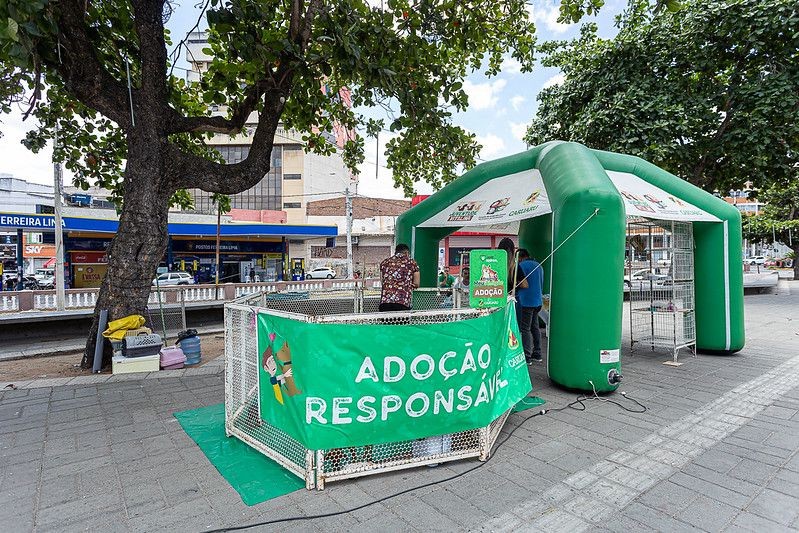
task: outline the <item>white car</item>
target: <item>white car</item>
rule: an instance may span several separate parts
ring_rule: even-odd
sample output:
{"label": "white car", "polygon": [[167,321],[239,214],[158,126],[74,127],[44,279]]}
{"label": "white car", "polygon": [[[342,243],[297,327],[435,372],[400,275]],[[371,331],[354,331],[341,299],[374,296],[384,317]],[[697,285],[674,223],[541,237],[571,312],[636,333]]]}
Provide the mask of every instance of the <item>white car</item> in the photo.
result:
{"label": "white car", "polygon": [[639,269],[624,278],[625,289],[628,290],[634,288],[638,290],[643,289],[649,289],[651,280],[653,286],[661,286],[669,280],[669,276],[665,274],[661,274],[649,269]]}
{"label": "white car", "polygon": [[305,279],[332,279],[336,277],[335,271],[330,268],[323,267],[321,268],[316,268],[310,271],[306,272]]}
{"label": "white car", "polygon": [[158,276],[157,278],[153,280],[152,285],[165,286],[190,285],[195,283],[194,278],[189,274],[185,272],[168,272]]}
{"label": "white car", "polygon": [[745,262],[750,265],[765,265],[766,260],[766,256],[754,256],[746,259]]}

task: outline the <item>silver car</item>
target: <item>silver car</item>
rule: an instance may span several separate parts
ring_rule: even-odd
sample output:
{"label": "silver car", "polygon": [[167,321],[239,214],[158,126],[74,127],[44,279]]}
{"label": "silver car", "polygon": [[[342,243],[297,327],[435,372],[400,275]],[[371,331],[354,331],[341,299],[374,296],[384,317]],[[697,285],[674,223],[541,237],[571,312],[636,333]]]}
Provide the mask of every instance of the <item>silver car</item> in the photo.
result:
{"label": "silver car", "polygon": [[165,286],[190,285],[195,283],[194,278],[189,274],[185,272],[168,272],[158,276],[157,278],[153,280],[152,285]]}

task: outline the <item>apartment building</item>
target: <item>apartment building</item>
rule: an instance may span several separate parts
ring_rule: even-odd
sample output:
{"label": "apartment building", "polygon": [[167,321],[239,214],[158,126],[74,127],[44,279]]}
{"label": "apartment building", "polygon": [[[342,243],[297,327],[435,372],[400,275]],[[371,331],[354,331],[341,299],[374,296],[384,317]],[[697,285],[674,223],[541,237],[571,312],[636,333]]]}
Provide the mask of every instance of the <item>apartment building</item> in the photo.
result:
{"label": "apartment building", "polygon": [[[354,191],[358,181],[345,167],[342,156],[338,153],[328,156],[306,153],[300,132],[287,130],[281,124],[276,133],[269,172],[254,187],[231,197],[233,209],[260,211],[285,211],[285,221],[290,224],[307,224],[306,209],[308,201],[330,198],[342,195],[347,187]],[[215,147],[227,163],[236,163],[247,157],[257,122],[257,113],[252,113],[242,133],[234,136],[219,134],[206,143]],[[212,58],[202,50],[207,47],[207,36],[205,32],[192,32],[187,39],[185,59],[192,66],[186,77],[190,81],[199,81],[203,73],[207,71]],[[212,213],[216,210],[209,193],[196,189],[190,189],[197,212]],[[339,127],[328,139],[340,148],[354,133]],[[351,106],[350,94],[343,90],[339,96]],[[218,106],[212,109],[213,113],[225,114],[226,109]]]}

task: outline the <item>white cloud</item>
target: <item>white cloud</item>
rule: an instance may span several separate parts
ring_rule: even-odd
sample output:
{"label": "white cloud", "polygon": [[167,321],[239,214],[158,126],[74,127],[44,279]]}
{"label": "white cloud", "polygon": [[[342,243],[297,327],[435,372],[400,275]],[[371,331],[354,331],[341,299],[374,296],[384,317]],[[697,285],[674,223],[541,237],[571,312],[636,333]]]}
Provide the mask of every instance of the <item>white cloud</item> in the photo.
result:
{"label": "white cloud", "polygon": [[516,96],[511,97],[510,102],[514,110],[518,111],[519,110],[526,99],[525,97],[520,95],[516,95]]}
{"label": "white cloud", "polygon": [[499,136],[492,134],[482,136],[478,135],[476,140],[482,147],[480,154],[480,158],[484,160],[489,160],[494,159],[498,156],[505,155],[506,146],[504,140]]}
{"label": "white cloud", "polygon": [[[0,139],[0,173],[12,174],[16,177],[30,182],[46,184],[53,184],[52,148],[50,144],[35,154],[23,146],[20,142],[27,132],[38,126],[38,122],[32,117],[23,122],[21,112],[14,109],[11,113],[0,115],[0,125],[3,135]],[[64,174],[64,180],[66,184],[70,184],[72,175],[65,169]]]}
{"label": "white cloud", "polygon": [[547,79],[541,89],[545,89],[557,85],[562,84],[565,80],[565,74],[559,73]]}
{"label": "white cloud", "polygon": [[521,71],[521,63],[513,57],[509,56],[505,56],[501,64],[501,69],[502,73],[507,74],[519,74]]}
{"label": "white cloud", "polygon": [[[375,166],[376,146],[374,138],[365,138],[365,148],[366,159],[359,167],[360,172],[357,190],[359,195],[377,198],[405,199],[402,189],[394,187],[392,170],[386,168],[385,147],[387,142],[397,135],[381,131],[379,138],[379,156],[376,177],[375,172]],[[415,187],[418,194],[432,194],[433,190],[429,184],[418,182]]]}
{"label": "white cloud", "polygon": [[531,20],[538,26],[544,26],[550,31],[557,34],[566,32],[572,25],[559,23],[557,20],[559,16],[559,3],[554,3],[549,0],[536,0],[533,4],[528,4],[527,9]]}
{"label": "white cloud", "polygon": [[529,124],[524,122],[517,123],[513,122],[509,122],[509,127],[513,137],[518,140],[523,140],[523,138],[526,133]]}
{"label": "white cloud", "polygon": [[467,94],[469,98],[469,110],[477,110],[490,109],[496,106],[499,94],[506,85],[507,81],[503,79],[498,79],[492,82],[482,83],[476,83],[466,80],[463,85],[463,89]]}

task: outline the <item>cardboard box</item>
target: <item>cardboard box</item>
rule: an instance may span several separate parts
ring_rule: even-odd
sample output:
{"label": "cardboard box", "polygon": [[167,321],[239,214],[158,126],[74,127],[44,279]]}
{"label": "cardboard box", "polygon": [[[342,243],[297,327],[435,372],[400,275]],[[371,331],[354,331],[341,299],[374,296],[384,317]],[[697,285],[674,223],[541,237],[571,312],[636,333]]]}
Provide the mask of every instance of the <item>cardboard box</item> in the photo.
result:
{"label": "cardboard box", "polygon": [[115,374],[149,372],[154,372],[159,370],[160,366],[160,354],[130,358],[122,356],[114,356],[112,359],[112,373]]}

